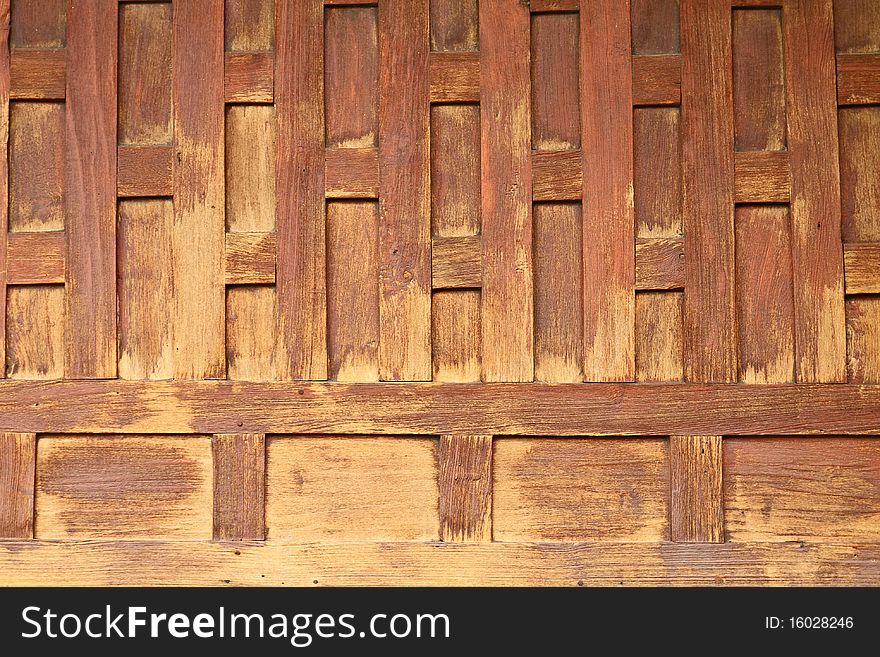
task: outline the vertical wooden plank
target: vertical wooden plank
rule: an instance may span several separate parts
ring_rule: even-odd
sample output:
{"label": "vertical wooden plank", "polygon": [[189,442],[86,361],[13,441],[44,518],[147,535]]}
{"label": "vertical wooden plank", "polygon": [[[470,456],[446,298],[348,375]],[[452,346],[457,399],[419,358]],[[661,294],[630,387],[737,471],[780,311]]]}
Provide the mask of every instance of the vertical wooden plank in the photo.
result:
{"label": "vertical wooden plank", "polygon": [[533,381],[533,316],[530,109],[529,72],[528,59],[530,18],[528,7],[515,0],[479,3],[481,82],[481,130],[482,232],[484,273],[482,295],[483,379],[488,382],[509,381]]}
{"label": "vertical wooden plank", "polygon": [[7,351],[6,358],[8,378],[43,380],[61,379],[64,375],[64,287],[60,285],[17,285],[7,288],[6,307],[7,312],[6,327]]}
{"label": "vertical wooden plank", "polygon": [[634,142],[634,208],[637,237],[646,238],[679,237],[682,233],[681,121],[679,108],[634,108],[633,120]]}
{"label": "vertical wooden plank", "polygon": [[171,144],[173,139],[172,92],[172,12],[171,3],[142,4],[126,3],[119,6],[119,70],[118,135],[120,145],[158,145]]}
{"label": "vertical wooden plank", "polygon": [[439,105],[431,108],[431,213],[433,232],[436,237],[458,237],[478,234],[480,230],[480,112],[478,107],[473,105]]}
{"label": "vertical wooden plank", "polygon": [[[33,539],[35,470],[36,452],[36,435],[32,433],[0,433],[0,538]],[[5,15],[8,21],[8,5],[5,10]],[[0,15],[4,11],[4,7],[0,6]]]}
{"label": "vertical wooden plank", "polygon": [[461,383],[470,382],[479,382],[481,378],[481,369],[480,290],[439,290],[434,292],[432,302],[433,380],[439,382]]}
{"label": "vertical wooden plank", "polygon": [[380,331],[379,350],[380,378],[384,380],[430,380],[432,371],[430,334],[431,318],[430,304],[431,284],[430,246],[429,105],[428,54],[429,44],[428,0],[384,0],[379,16],[380,46],[380,95],[382,99],[379,126],[380,172],[379,227],[380,294],[379,303]]}
{"label": "vertical wooden plank", "polygon": [[274,39],[274,0],[225,0],[225,47],[226,51],[256,52],[272,50]]}
{"label": "vertical wooden plank", "polygon": [[172,257],[173,205],[171,199],[125,199],[119,201],[118,214],[119,247],[118,296],[119,350],[118,376],[123,379],[171,379],[174,375],[173,300],[177,291],[170,265]]}
{"label": "vertical wooden plank", "polygon": [[175,377],[180,378],[225,378],[225,291],[223,275],[224,232],[224,117],[223,68],[223,4],[198,0],[175,1],[173,14],[175,63],[174,92],[176,158],[174,170],[174,205],[173,268],[175,280]]}
{"label": "vertical wooden plank", "polygon": [[236,540],[263,540],[265,536],[265,436],[261,434],[215,434],[212,438],[213,466],[213,539],[225,541]]}
{"label": "vertical wooden plank", "polygon": [[685,261],[684,351],[686,380],[705,382],[736,382],[737,358],[734,295],[734,241],[733,132],[731,63],[731,4],[723,0],[681,0],[681,12],[683,64],[682,68],[683,154]]}
{"label": "vertical wooden plank", "polygon": [[649,55],[679,53],[680,47],[679,0],[631,0],[632,30],[632,47],[634,55]]}
{"label": "vertical wooden plank", "polygon": [[578,89],[579,82],[578,49],[578,38],[579,26],[577,13],[534,14],[531,19],[531,83],[532,149],[539,151],[573,150],[581,146]]}
{"label": "vertical wooden plank", "polygon": [[379,345],[378,220],[377,204],[372,201],[336,201],[327,204],[327,309],[329,370],[330,378],[341,381],[379,381]]}
{"label": "vertical wooden plank", "polygon": [[440,439],[439,457],[440,540],[446,542],[487,542],[492,540],[492,436],[443,435]]}
{"label": "vertical wooden plank", "polygon": [[874,106],[841,108],[839,112],[840,134],[840,166],[842,205],[842,234],[844,242],[861,242],[880,241],[880,187],[877,183],[876,173],[880,167],[880,108]]}
{"label": "vertical wooden plank", "polygon": [[836,47],[839,52],[850,53],[863,53],[880,52],[880,5],[874,0],[834,0],[834,32]]}
{"label": "vertical wooden plank", "polygon": [[636,294],[636,380],[640,382],[674,382],[683,380],[682,315],[683,299],[684,293],[680,291],[641,291]]}
{"label": "vertical wooden plank", "polygon": [[430,0],[431,44],[431,51],[454,52],[474,51],[478,49],[479,37],[478,22],[478,0]]}
{"label": "vertical wooden plank", "polygon": [[278,308],[279,374],[283,379],[327,379],[325,251],[323,65],[324,45],[323,4],[322,0],[305,0],[297,3],[277,2],[275,8],[276,192],[277,196],[276,217],[277,248],[276,287]]}
{"label": "vertical wooden plank", "polygon": [[736,266],[737,316],[739,332],[739,381],[746,383],[785,383],[794,381],[794,318],[790,248],[790,219],[787,207],[776,205],[745,205],[737,208],[735,221],[736,245]]}
{"label": "vertical wooden plank", "polygon": [[583,224],[584,378],[589,381],[632,381],[635,375],[635,251],[633,185],[632,87],[630,9],[629,0],[623,0],[580,12],[582,146],[583,156]]}
{"label": "vertical wooden plank", "polygon": [[792,182],[791,198],[794,293],[795,297],[796,369],[799,382],[841,382],[846,380],[846,355],[840,189],[837,158],[828,155],[838,153],[838,137],[832,7],[831,0],[786,0],[784,7],[786,90]]}
{"label": "vertical wooden plank", "polygon": [[671,540],[675,542],[702,542],[719,543],[724,541],[722,474],[722,440],[720,436],[670,436],[669,456],[670,460],[671,502],[670,512]]}
{"label": "vertical wooden plank", "polygon": [[10,23],[9,0],[0,0],[0,147],[2,151],[0,155],[0,380],[6,376],[6,335],[7,235],[9,227],[9,169],[8,164],[9,148],[9,86],[10,82],[9,57],[9,39]]}
{"label": "vertical wooden plank", "polygon": [[535,378],[541,382],[583,382],[583,309],[581,255],[582,230],[580,203],[539,203],[534,205],[534,263],[535,345]]}
{"label": "vertical wooden plank", "polygon": [[65,372],[69,378],[104,378],[116,376],[116,229],[117,28],[118,4],[109,1],[83,3],[69,0],[67,13],[66,152],[65,216],[67,245]]}
{"label": "vertical wooden plank", "polygon": [[848,382],[858,384],[873,384],[880,383],[880,295],[861,295],[847,298],[846,305],[848,353]]}

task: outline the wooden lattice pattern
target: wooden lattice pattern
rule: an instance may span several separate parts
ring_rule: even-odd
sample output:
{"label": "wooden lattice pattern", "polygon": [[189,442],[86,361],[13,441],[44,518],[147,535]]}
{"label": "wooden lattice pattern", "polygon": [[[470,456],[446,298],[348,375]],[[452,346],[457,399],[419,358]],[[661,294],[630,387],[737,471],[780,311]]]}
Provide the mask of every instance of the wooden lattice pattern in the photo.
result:
{"label": "wooden lattice pattern", "polygon": [[0,551],[0,584],[880,584],[880,2],[863,0],[189,0],[0,0],[0,235]]}

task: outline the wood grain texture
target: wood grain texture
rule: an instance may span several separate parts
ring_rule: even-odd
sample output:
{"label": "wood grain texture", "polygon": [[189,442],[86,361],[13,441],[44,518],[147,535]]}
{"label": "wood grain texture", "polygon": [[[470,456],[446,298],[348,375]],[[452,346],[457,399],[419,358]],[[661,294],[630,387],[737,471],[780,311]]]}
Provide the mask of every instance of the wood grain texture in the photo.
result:
{"label": "wood grain texture", "polygon": [[880,293],[880,243],[856,243],[844,245],[845,279],[846,294],[861,294]]}
{"label": "wood grain texture", "polygon": [[330,202],[327,207],[327,337],[330,378],[342,381],[378,381],[380,374],[379,348],[380,332],[379,265],[378,249],[379,215],[377,203],[370,201]]}
{"label": "wood grain texture", "polygon": [[232,232],[226,234],[224,260],[225,283],[238,285],[245,284],[271,284],[275,282],[276,241],[275,234],[266,232],[254,233]]}
{"label": "wood grain texture", "polygon": [[433,380],[437,382],[456,383],[480,382],[481,378],[481,332],[480,327],[481,315],[480,290],[456,289],[458,290],[437,290],[432,296],[432,346]]}
{"label": "wood grain texture", "polygon": [[638,292],[636,296],[636,380],[642,382],[683,381],[683,340],[682,336],[683,292]]}
{"label": "wood grain texture", "polygon": [[431,108],[431,170],[431,214],[433,235],[441,237],[458,237],[477,234],[480,228],[481,197],[480,190],[480,113],[478,106],[436,106]]}
{"label": "wood grain texture", "polygon": [[635,106],[679,105],[681,101],[681,70],[682,64],[680,55],[632,56],[632,101]]}
{"label": "wood grain texture", "polygon": [[325,151],[325,192],[327,198],[339,198],[374,199],[379,197],[379,158],[378,149],[372,148],[330,148]]}
{"label": "wood grain texture", "polygon": [[430,0],[430,36],[431,50],[440,52],[455,51],[471,51],[478,50],[478,0]]}
{"label": "wood grain texture", "polygon": [[67,319],[65,342],[65,374],[71,378],[102,378],[115,376],[117,362],[115,273],[116,269],[116,176],[117,82],[116,73],[117,51],[117,12],[104,11],[97,3],[69,3],[67,22],[67,89],[65,109],[65,164],[66,180],[64,201],[65,223],[68,244],[65,298]]}
{"label": "wood grain texture", "polygon": [[880,550],[875,543],[764,543],[688,544],[614,543],[495,543],[491,544],[380,542],[234,545],[201,542],[136,541],[12,541],[0,543],[0,565],[10,585],[167,585],[170,567],[182,585],[219,586],[257,586],[276,585],[325,586],[385,585],[506,586],[644,586],[648,585],[703,586],[876,586],[880,578]]}
{"label": "wood grain texture", "polygon": [[62,50],[21,50],[10,53],[10,77],[9,90],[10,98],[32,100],[63,100],[66,95],[66,53]]}
{"label": "wood grain texture", "polygon": [[578,15],[574,13],[556,14],[535,14],[531,19],[531,86],[532,148],[537,151],[562,151],[579,149],[581,144],[579,106],[579,26]]}
{"label": "wood grain texture", "polygon": [[439,534],[439,503],[436,456],[436,439],[404,439],[357,437],[272,437],[268,444],[266,515],[269,539],[332,542],[368,540],[380,541],[399,540],[437,541]]}
{"label": "wood grain texture", "polygon": [[724,541],[724,509],[722,499],[722,438],[718,436],[669,436],[669,463],[671,487],[670,512],[670,526],[671,540],[677,542],[708,543],[720,543]]}
{"label": "wood grain texture", "polygon": [[461,103],[478,102],[480,97],[480,62],[479,53],[444,52],[431,54],[429,60],[429,85],[430,103]]}
{"label": "wood grain texture", "polygon": [[750,151],[734,153],[734,173],[735,199],[737,203],[788,203],[791,197],[791,169],[789,153],[782,151]]}
{"label": "wood grain texture", "polygon": [[224,18],[225,49],[232,52],[243,51],[247,52],[272,50],[274,43],[274,8],[275,0],[226,0]]}
{"label": "wood grain texture", "polygon": [[36,435],[29,433],[0,433],[0,538],[5,539],[13,538],[28,539],[33,538],[34,513],[34,493],[36,446]]}
{"label": "wood grain texture", "polygon": [[794,356],[795,348],[791,258],[791,229],[788,209],[783,206],[742,206],[736,209],[736,265],[737,315],[739,339],[739,380],[745,383],[785,383],[794,381]]}
{"label": "wood grain texture", "polygon": [[877,104],[880,100],[880,55],[876,54],[861,55],[857,54],[839,54],[837,58],[837,100],[840,105],[862,105]]}
{"label": "wood grain texture", "polygon": [[274,98],[274,59],[271,53],[226,53],[224,71],[224,85],[225,103],[272,103]]}
{"label": "wood grain texture", "polygon": [[554,383],[583,381],[583,311],[581,247],[583,233],[580,204],[542,204],[533,207],[534,233],[535,374],[535,380]]}
{"label": "wood grain texture", "polygon": [[171,144],[173,139],[172,80],[173,57],[172,50],[173,40],[172,7],[170,3],[155,4],[122,4],[119,8],[119,78],[118,139],[120,145],[146,145]]}
{"label": "wood grain texture", "polygon": [[685,256],[683,239],[676,237],[671,238],[637,238],[636,243],[635,260],[636,282],[635,287],[639,290],[666,289],[680,289],[684,287],[685,279]]}
{"label": "wood grain texture", "polygon": [[842,108],[839,112],[840,168],[842,205],[842,233],[844,242],[861,242],[880,241],[880,188],[873,173],[880,167],[880,108],[876,107]]}
{"label": "wood grain texture", "polygon": [[795,302],[796,362],[797,380],[801,382],[841,382],[846,380],[846,354],[841,233],[841,207],[839,173],[834,159],[826,155],[838,152],[838,135],[835,82],[832,9],[830,0],[811,2],[789,0],[785,3],[784,40],[789,44],[810,44],[802,47],[792,46],[786,53],[786,97],[792,177],[792,252]]}
{"label": "wood grain texture", "polygon": [[173,194],[174,180],[173,172],[174,148],[169,146],[120,146],[117,152],[117,196],[122,197],[168,197]]}
{"label": "wood grain texture", "polygon": [[117,283],[119,347],[118,376],[123,379],[168,379],[174,376],[175,368],[174,331],[176,324],[174,314],[175,279],[169,266],[173,251],[173,209],[171,199],[133,199],[118,202],[118,228],[119,250]]}
{"label": "wood grain texture", "polygon": [[276,209],[276,184],[275,173],[276,165],[275,114],[272,107],[247,105],[229,106],[226,110],[225,148],[226,158],[226,227],[231,232],[258,232],[274,230]]}
{"label": "wood grain texture", "polygon": [[41,539],[112,538],[116,539],[149,538],[208,539],[211,535],[211,458],[210,441],[204,437],[183,436],[171,437],[139,436],[135,437],[101,436],[49,436],[41,436],[37,452],[34,537]]}
{"label": "wood grain texture", "polygon": [[39,232],[9,233],[6,246],[6,283],[11,284],[39,284],[64,283],[65,275],[65,237],[63,231],[51,232]]}
{"label": "wood grain texture", "polygon": [[276,357],[276,341],[275,324],[277,300],[275,287],[267,285],[227,286],[226,302],[227,306],[226,326],[227,342],[226,354],[227,360],[227,378],[231,380],[258,381],[273,381],[279,379],[280,366]]}
{"label": "wood grain texture", "polygon": [[497,439],[494,452],[493,536],[496,541],[507,542],[529,541],[548,542],[581,541],[606,541],[655,542],[667,539],[668,459],[665,441],[637,439],[627,441],[600,439],[588,441],[549,439],[538,441]]}
{"label": "wood grain texture", "polygon": [[680,52],[680,35],[679,0],[631,0],[632,30],[632,46],[634,55],[653,55]]}
{"label": "wood grain texture", "polygon": [[631,35],[629,0],[625,0],[580,13],[581,97],[581,121],[584,165],[583,182],[583,241],[584,377],[586,381],[632,381],[635,375],[635,258],[633,180],[632,70],[630,49],[625,46]]}
{"label": "wood grain texture", "polygon": [[871,0],[836,0],[834,4],[835,40],[837,51],[843,53],[864,53],[880,51],[880,8]]}
{"label": "wood grain texture", "polygon": [[439,500],[440,540],[446,542],[487,542],[492,540],[492,489],[493,483],[492,460],[492,436],[445,435],[440,437],[438,456],[439,464]]}
{"label": "wood grain texture", "polygon": [[276,192],[278,196],[276,223],[278,246],[276,277],[277,285],[279,374],[286,379],[327,379],[327,342],[326,319],[324,171],[324,79],[321,73],[324,62],[324,12],[321,0],[293,3],[278,2],[275,7],[275,46]]}
{"label": "wood grain texture", "polygon": [[0,0],[0,145],[3,149],[0,153],[0,380],[6,377],[6,326],[7,272],[7,236],[9,229],[9,155],[10,117],[9,94],[10,77],[9,62],[9,44],[10,20],[8,0]]}
{"label": "wood grain texture", "polygon": [[582,200],[583,187],[582,154],[580,150],[570,150],[568,151],[553,151],[537,152],[532,155],[532,195],[534,201],[578,201]]}
{"label": "wood grain texture", "polygon": [[759,440],[724,439],[725,482],[724,487],[725,520],[729,541],[801,541],[846,542],[857,536],[862,540],[873,542],[880,540],[880,442],[870,438],[811,439],[768,438]]}
{"label": "wood grain texture", "polygon": [[783,151],[786,145],[785,81],[783,59],[782,11],[772,9],[760,10],[746,9],[736,9],[732,12],[734,129],[734,143],[736,151]]}
{"label": "wood grain texture", "polygon": [[428,64],[429,33],[428,0],[387,0],[379,17],[380,42],[396,46],[380,48],[379,86],[382,102],[379,125],[380,183],[379,214],[379,367],[381,380],[429,380],[431,376],[430,312],[431,290],[430,212],[429,93]]}
{"label": "wood grain texture", "polygon": [[848,357],[848,382],[853,383],[880,383],[880,296],[859,296],[848,298],[846,302]]}
{"label": "wood grain texture", "polygon": [[51,49],[64,47],[66,40],[66,27],[67,23],[66,0],[42,0],[38,2],[25,2],[17,1],[11,16],[10,43],[13,48],[40,48]]}
{"label": "wood grain texture", "polygon": [[433,289],[452,288],[473,288],[480,287],[482,283],[482,245],[480,237],[475,235],[459,237],[437,237],[432,240],[432,285]]}
{"label": "wood grain texture", "polygon": [[13,286],[6,289],[6,374],[8,378],[43,380],[61,379],[64,374],[64,339],[65,329],[64,304],[65,288],[60,285],[36,285],[32,286]]}
{"label": "wood grain texture", "polygon": [[261,434],[216,434],[212,436],[213,474],[213,538],[220,541],[243,540],[264,540],[265,533],[265,436]]}
{"label": "wood grain texture", "polygon": [[179,378],[221,378],[225,376],[225,308],[223,274],[225,184],[224,157],[224,114],[222,78],[215,74],[223,67],[223,6],[202,0],[186,0],[175,4],[173,19],[175,60],[174,91],[176,161],[174,168],[175,186],[172,265],[175,278],[174,313],[175,376]]}
{"label": "wood grain texture", "polygon": [[55,103],[35,103],[13,102],[9,107],[8,185],[9,201],[8,227],[10,231],[64,231],[65,149],[64,122],[65,110],[64,105]]}
{"label": "wood grain texture", "polygon": [[682,135],[683,211],[685,242],[685,288],[693,291],[685,296],[684,329],[685,376],[687,381],[735,382],[737,373],[736,352],[734,260],[733,113],[728,100],[733,93],[729,63],[731,59],[730,6],[719,1],[681,0],[683,66],[682,71]]}
{"label": "wood grain texture", "polygon": [[634,210],[636,225],[636,233],[639,238],[664,238],[679,237],[682,233],[682,182],[681,113],[679,108],[636,108],[633,113],[634,185]]}
{"label": "wood grain texture", "polygon": [[482,354],[483,380],[488,381],[533,381],[533,287],[530,147],[529,70],[527,59],[516,55],[529,49],[529,9],[515,0],[502,0],[496,3],[480,3],[481,102],[480,107],[483,259],[482,320]]}

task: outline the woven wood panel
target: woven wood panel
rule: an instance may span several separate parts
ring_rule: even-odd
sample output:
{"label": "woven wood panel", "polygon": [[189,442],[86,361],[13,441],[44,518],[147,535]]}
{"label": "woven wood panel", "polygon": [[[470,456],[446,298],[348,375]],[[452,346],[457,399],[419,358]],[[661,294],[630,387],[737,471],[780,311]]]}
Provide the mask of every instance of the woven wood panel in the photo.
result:
{"label": "woven wood panel", "polygon": [[0,298],[0,584],[493,584],[554,585],[687,584],[880,584],[880,5],[872,0],[181,0],[169,2],[0,0]]}

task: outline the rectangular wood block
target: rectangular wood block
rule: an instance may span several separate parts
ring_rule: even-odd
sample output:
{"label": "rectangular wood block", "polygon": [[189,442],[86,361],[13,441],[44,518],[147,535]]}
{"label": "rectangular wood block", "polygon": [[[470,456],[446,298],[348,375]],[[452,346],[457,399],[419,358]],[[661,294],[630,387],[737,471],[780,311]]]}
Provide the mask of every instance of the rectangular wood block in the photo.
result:
{"label": "rectangular wood block", "polygon": [[394,437],[318,437],[290,436],[269,438],[268,449],[266,518],[269,539],[282,540],[337,542],[362,540],[385,541],[389,540],[424,541],[437,540],[439,535],[439,502],[436,439],[406,439]]}

